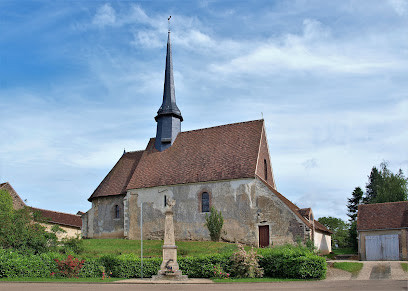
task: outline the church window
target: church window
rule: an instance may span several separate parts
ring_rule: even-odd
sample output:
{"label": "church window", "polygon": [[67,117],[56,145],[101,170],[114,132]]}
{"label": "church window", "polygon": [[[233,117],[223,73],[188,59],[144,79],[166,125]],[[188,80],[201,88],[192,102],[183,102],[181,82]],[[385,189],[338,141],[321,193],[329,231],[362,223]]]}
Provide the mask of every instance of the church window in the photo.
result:
{"label": "church window", "polygon": [[168,196],[164,195],[164,207],[168,206],[167,205],[167,197]]}
{"label": "church window", "polygon": [[119,205],[115,205],[115,210],[114,208],[115,212],[115,217],[116,219],[120,218],[120,210]]}
{"label": "church window", "polygon": [[267,162],[265,158],[264,161],[264,172],[265,180],[267,180],[268,176]]}
{"label": "church window", "polygon": [[210,210],[210,200],[209,193],[207,192],[203,192],[201,196],[201,212],[209,212]]}

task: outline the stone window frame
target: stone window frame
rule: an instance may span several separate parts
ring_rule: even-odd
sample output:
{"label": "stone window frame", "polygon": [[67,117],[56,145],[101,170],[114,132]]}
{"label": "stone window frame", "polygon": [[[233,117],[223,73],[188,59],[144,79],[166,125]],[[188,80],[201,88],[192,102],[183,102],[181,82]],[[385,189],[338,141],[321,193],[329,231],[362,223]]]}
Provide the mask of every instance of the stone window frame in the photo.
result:
{"label": "stone window frame", "polygon": [[212,194],[210,190],[211,189],[205,188],[201,190],[200,190],[198,194],[197,193],[198,207],[198,212],[202,214],[208,213],[211,211],[206,212],[202,212],[202,194],[204,193],[208,193],[209,197],[209,210],[211,209],[212,203]]}
{"label": "stone window frame", "polygon": [[116,220],[120,219],[120,209],[121,211],[119,204],[115,204],[113,208],[113,219]]}

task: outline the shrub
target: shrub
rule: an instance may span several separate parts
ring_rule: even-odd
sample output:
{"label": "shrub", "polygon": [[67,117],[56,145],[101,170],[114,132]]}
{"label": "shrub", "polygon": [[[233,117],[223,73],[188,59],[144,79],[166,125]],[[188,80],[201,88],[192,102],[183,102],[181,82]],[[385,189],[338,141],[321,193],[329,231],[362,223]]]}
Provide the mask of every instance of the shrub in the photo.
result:
{"label": "shrub", "polygon": [[72,255],[68,255],[67,259],[66,260],[62,260],[54,259],[57,264],[57,267],[61,275],[64,277],[72,278],[73,277],[78,277],[78,273],[79,273],[83,266],[85,261],[83,260],[79,261],[79,259],[78,258],[74,258]]}
{"label": "shrub", "polygon": [[210,232],[210,236],[212,241],[218,241],[220,240],[222,225],[223,227],[223,218],[220,210],[219,212],[213,207],[211,207],[210,211],[210,215],[206,214],[205,217],[206,222],[205,224]]}
{"label": "shrub", "polygon": [[283,278],[293,278],[306,279],[308,278],[321,279],[325,278],[327,268],[324,258],[317,256],[305,247],[297,247],[289,245],[273,248],[258,249],[258,253],[263,256],[259,260],[259,264],[264,270],[265,276]]}
{"label": "shrub", "polygon": [[0,190],[0,247],[7,249],[12,249],[23,254],[37,254],[49,251],[54,249],[57,243],[57,238],[55,234],[47,232],[44,226],[34,222],[33,214],[28,207],[18,210],[14,210],[12,206],[12,199],[8,192],[4,190]]}
{"label": "shrub", "polygon": [[184,257],[178,258],[178,261],[180,269],[186,275],[191,278],[210,278],[214,276],[213,271],[214,273],[214,265],[220,265],[220,267],[228,273],[231,273],[231,268],[230,263],[229,256],[225,254],[213,254],[211,255],[206,255],[195,257]]}
{"label": "shrub", "polygon": [[[113,277],[128,278],[136,278],[141,277],[141,259],[133,254],[128,254],[124,255],[121,255],[115,258],[115,265],[113,265],[111,270]],[[160,267],[162,260],[161,258],[143,258],[143,277],[151,277],[152,275],[156,275]]]}
{"label": "shrub", "polygon": [[225,279],[229,278],[230,274],[225,272],[221,266],[220,264],[217,264],[213,266],[213,277],[221,279]]}
{"label": "shrub", "polygon": [[258,256],[253,248],[247,253],[244,248],[241,244],[238,244],[238,250],[231,257],[232,267],[231,265],[233,275],[239,278],[254,278],[263,276],[263,269],[259,267],[258,260],[259,254]]}
{"label": "shrub", "polygon": [[77,237],[71,238],[66,238],[62,239],[62,246],[61,251],[66,254],[72,253],[79,254],[83,252],[84,250],[84,246],[83,241],[81,238],[80,240],[78,236]]}

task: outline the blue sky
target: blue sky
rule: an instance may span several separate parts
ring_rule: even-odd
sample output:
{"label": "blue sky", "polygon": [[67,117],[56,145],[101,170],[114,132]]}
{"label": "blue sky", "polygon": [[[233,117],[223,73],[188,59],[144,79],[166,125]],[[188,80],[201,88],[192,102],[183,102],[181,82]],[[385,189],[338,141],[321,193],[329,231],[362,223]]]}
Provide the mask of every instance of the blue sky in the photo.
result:
{"label": "blue sky", "polygon": [[356,186],[364,187],[371,168],[385,160],[393,171],[401,168],[408,173],[408,0],[372,1],[84,1],[16,1],[0,0],[0,105],[2,118],[0,126],[0,182],[9,181],[30,206],[72,213],[88,210],[91,206],[87,199],[124,151],[144,149],[150,137],[154,137],[156,124],[154,118],[162,100],[168,15],[172,15],[172,43],[177,103],[183,115],[182,131],[256,119],[264,117],[275,180],[279,191],[300,207],[312,207],[316,217],[332,215],[346,219],[346,201]]}

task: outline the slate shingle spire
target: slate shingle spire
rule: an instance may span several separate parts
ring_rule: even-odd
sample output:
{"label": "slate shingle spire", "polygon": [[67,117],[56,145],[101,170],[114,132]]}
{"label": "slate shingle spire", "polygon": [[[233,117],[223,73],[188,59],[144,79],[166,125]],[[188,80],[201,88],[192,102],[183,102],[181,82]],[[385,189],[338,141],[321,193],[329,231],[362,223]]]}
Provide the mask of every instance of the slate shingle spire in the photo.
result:
{"label": "slate shingle spire", "polygon": [[155,144],[155,148],[160,151],[162,151],[170,147],[173,143],[181,129],[181,123],[183,119],[180,111],[176,104],[173,72],[171,48],[170,35],[170,29],[168,35],[167,50],[165,74],[163,98],[163,102],[157,113],[155,119],[157,123],[157,130]]}

